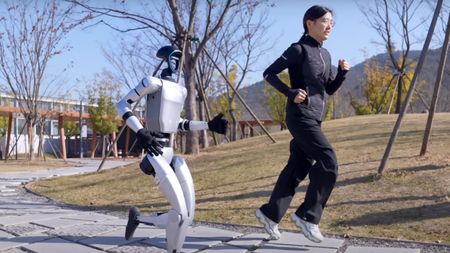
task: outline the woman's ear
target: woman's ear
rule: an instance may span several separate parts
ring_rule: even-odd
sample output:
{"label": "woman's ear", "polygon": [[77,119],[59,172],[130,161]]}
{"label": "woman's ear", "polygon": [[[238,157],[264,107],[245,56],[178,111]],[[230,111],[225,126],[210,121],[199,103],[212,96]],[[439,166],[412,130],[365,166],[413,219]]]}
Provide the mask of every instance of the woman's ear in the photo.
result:
{"label": "woman's ear", "polygon": [[306,28],[307,26],[308,30],[312,30],[310,28],[314,23],[314,21],[312,20],[306,20]]}

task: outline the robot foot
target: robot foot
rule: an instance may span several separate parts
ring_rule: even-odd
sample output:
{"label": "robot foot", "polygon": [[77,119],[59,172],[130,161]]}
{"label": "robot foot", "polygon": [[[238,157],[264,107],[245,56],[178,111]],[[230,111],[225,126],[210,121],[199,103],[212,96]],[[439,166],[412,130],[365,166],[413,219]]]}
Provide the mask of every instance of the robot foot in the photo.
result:
{"label": "robot foot", "polygon": [[129,215],[127,225],[126,224],[125,239],[127,240],[131,239],[135,231],[139,224],[139,220],[138,219],[140,215],[139,209],[136,207],[132,207],[129,211]]}

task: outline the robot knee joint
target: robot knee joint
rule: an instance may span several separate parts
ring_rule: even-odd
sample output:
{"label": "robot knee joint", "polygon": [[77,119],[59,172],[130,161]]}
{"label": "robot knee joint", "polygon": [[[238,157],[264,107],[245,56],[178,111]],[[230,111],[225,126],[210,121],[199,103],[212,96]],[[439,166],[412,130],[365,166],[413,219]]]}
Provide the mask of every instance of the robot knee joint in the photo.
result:
{"label": "robot knee joint", "polygon": [[168,216],[168,222],[171,223],[182,224],[187,218],[187,212],[185,211],[179,212],[176,210],[173,209],[169,211]]}
{"label": "robot knee joint", "polygon": [[187,163],[185,161],[182,157],[178,156],[174,156],[171,164],[173,168],[179,168]]}

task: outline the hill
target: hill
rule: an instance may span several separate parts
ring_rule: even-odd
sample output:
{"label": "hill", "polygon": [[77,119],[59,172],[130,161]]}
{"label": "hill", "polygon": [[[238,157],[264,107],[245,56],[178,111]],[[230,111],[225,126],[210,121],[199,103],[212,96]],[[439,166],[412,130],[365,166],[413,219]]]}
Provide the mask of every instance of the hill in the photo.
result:
{"label": "hill", "polygon": [[[417,90],[423,98],[426,104],[426,107],[424,104],[417,96],[410,112],[423,112],[427,110],[430,105],[441,52],[441,48],[429,50],[422,70],[418,78],[419,83],[421,83]],[[347,101],[347,103],[344,102],[339,108],[340,114],[338,115],[345,116],[349,113],[349,105],[350,97],[347,93],[351,93],[352,97],[362,99],[362,80],[366,80],[366,76],[364,73],[364,65],[369,61],[373,60],[383,65],[390,59],[387,53],[383,53],[372,57],[352,67],[347,76],[346,82],[339,92],[343,101]],[[444,77],[442,83],[440,95],[437,108],[438,112],[450,112],[450,59],[447,58],[447,60]],[[410,59],[416,62],[418,62],[420,55],[420,51],[414,50],[410,52]]]}
{"label": "hill", "polygon": [[[362,99],[362,89],[361,80],[365,80],[366,76],[364,72],[364,65],[369,61],[374,60],[383,65],[388,59],[388,53],[379,54],[351,67],[344,84],[335,96],[337,116],[339,118],[354,115],[354,111],[350,104],[350,93],[352,98],[358,99]],[[418,89],[425,102],[427,107],[417,97],[412,108],[409,112],[424,112],[427,108],[430,104],[431,100],[441,52],[441,48],[429,50],[425,62],[418,80],[423,84]],[[243,88],[239,91],[251,109],[255,111],[256,115],[262,119],[269,119],[270,117],[264,104],[265,97],[264,92],[264,80]],[[447,61],[444,77],[442,83],[437,110],[439,112],[450,112],[450,56]],[[410,59],[417,62],[420,55],[420,51],[410,51]],[[242,108],[243,114],[242,119],[249,119],[252,117]]]}
{"label": "hill", "polygon": [[[403,125],[392,151],[388,166],[382,178],[378,179],[374,177],[396,119],[396,115],[377,115],[352,117],[324,122],[323,127],[325,132],[336,151],[339,163],[339,177],[321,223],[322,232],[362,236],[450,243],[450,187],[450,150],[447,146],[450,142],[450,113],[438,113],[436,117],[428,155],[423,157],[418,156],[426,119],[426,114],[406,114]],[[291,137],[286,130],[272,134],[278,142],[272,143],[265,135],[209,148],[196,156],[186,156],[189,167],[194,179],[197,201],[196,220],[232,224],[259,225],[254,216],[255,209],[268,200],[279,173],[286,163],[288,156],[288,148]],[[137,163],[132,166],[85,175],[56,178],[32,183],[27,188],[53,199],[98,210],[125,215],[130,206],[137,206],[143,213],[168,210],[167,203],[160,193],[152,177],[143,175]],[[309,180],[304,180],[297,189],[297,193],[287,214],[280,224],[282,229],[295,229],[289,218],[303,199]]]}

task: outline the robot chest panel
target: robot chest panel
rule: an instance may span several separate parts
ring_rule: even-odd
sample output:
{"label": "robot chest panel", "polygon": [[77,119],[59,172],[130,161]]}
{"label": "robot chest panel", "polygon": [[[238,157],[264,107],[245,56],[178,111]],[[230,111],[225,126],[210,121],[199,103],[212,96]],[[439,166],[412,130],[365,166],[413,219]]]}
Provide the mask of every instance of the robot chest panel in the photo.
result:
{"label": "robot chest panel", "polygon": [[148,130],[165,133],[175,133],[177,130],[181,112],[183,108],[184,103],[187,93],[186,89],[182,86],[170,81],[164,81],[162,87],[156,92],[147,96],[146,115],[146,126]]}

